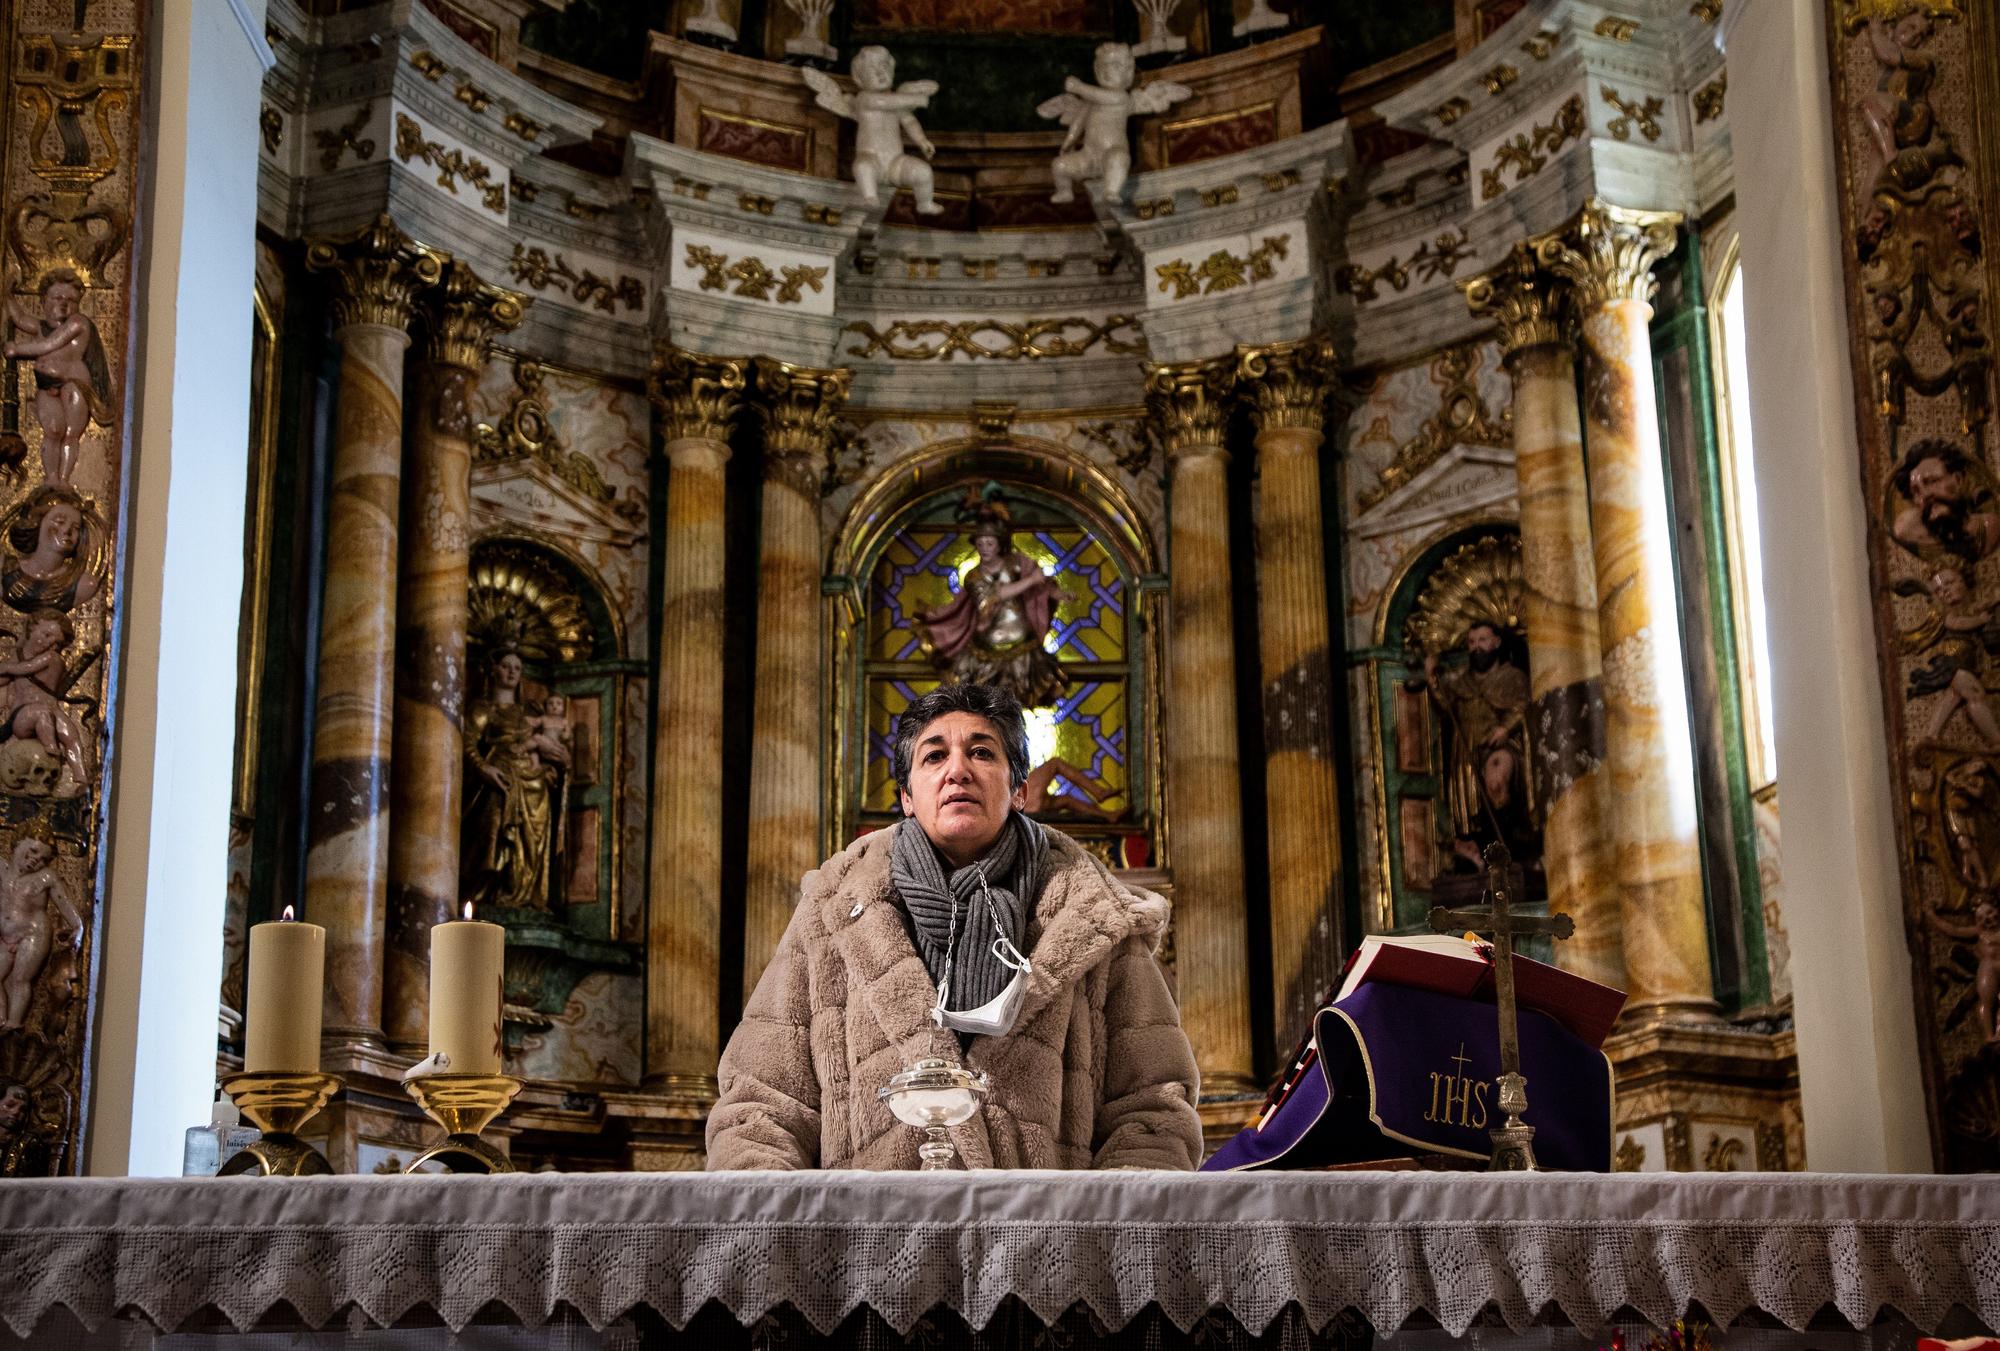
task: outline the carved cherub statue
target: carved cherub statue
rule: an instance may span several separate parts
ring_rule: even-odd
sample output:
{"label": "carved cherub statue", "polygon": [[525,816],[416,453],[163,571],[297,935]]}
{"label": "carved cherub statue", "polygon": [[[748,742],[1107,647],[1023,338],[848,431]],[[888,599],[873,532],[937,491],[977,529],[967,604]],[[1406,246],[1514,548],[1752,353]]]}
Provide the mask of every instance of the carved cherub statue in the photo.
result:
{"label": "carved cherub statue", "polygon": [[2000,1045],[2000,906],[1990,899],[1983,899],[1976,904],[1972,923],[1968,925],[1945,920],[1932,909],[1927,909],[1925,915],[1931,927],[1944,936],[1973,945],[1977,964],[1974,980],[1975,1013],[1988,1045]]}
{"label": "carved cherub statue", "polygon": [[1069,132],[1053,165],[1055,188],[1051,201],[1061,203],[1073,200],[1075,183],[1085,178],[1102,176],[1106,198],[1119,198],[1132,163],[1126,126],[1131,115],[1158,113],[1191,96],[1190,88],[1168,81],[1156,81],[1138,89],[1131,88],[1137,69],[1131,47],[1121,43],[1104,43],[1096,49],[1094,64],[1095,85],[1073,76],[1065,78],[1065,93],[1043,102],[1036,111],[1045,118],[1061,118]]}
{"label": "carved cherub statue", "polygon": [[[857,87],[850,97],[831,76],[810,67],[802,71],[820,106],[858,124],[853,177],[865,201],[877,203],[879,183],[910,189],[918,213],[930,216],[943,211],[935,201],[933,175],[928,161],[935,149],[914,116],[915,110],[926,107],[939,86],[932,80],[911,81],[894,88],[894,60],[885,47],[868,45],[855,54],[850,71]],[[905,152],[905,140],[918,151],[918,156]]]}
{"label": "carved cherub statue", "polygon": [[[46,840],[25,835],[15,843],[10,860],[0,863],[0,1003],[0,1031],[24,1027],[34,986],[50,956],[52,944],[70,945],[78,941],[84,922],[70,891],[51,866],[55,853]],[[52,932],[49,911],[54,910],[58,923]]]}

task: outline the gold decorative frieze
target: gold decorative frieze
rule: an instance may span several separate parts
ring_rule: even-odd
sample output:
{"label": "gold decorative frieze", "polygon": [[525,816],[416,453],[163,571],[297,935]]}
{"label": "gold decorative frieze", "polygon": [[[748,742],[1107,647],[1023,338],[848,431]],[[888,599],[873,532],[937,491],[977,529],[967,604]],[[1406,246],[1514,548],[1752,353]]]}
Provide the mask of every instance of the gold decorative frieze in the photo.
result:
{"label": "gold decorative frieze", "polygon": [[828,266],[786,265],[776,273],[760,258],[749,255],[732,262],[728,256],[701,245],[688,243],[685,255],[687,265],[702,272],[698,289],[727,291],[731,282],[736,283],[731,295],[783,305],[802,303],[804,289],[822,292],[829,270]]}
{"label": "gold decorative frieze", "polygon": [[751,358],[712,356],[668,345],[660,347],[647,375],[647,395],[660,415],[662,434],[668,441],[695,439],[726,443],[729,427],[741,409],[751,364]]}
{"label": "gold decorative frieze", "polygon": [[366,127],[372,116],[374,104],[372,100],[361,105],[347,122],[336,128],[316,130],[313,135],[320,152],[319,161],[322,172],[331,173],[338,169],[345,154],[350,149],[354,151],[356,160],[364,162],[372,159],[377,145],[373,138],[363,138],[360,134]]}
{"label": "gold decorative frieze", "polygon": [[1146,377],[1146,404],[1162,449],[1170,457],[1192,453],[1225,455],[1224,438],[1237,368],[1235,356],[1149,367]]}
{"label": "gold decorative frieze", "polygon": [[1658,96],[1647,96],[1642,103],[1623,98],[1611,86],[1605,85],[1599,88],[1604,102],[1618,110],[1621,115],[1607,123],[1607,129],[1615,140],[1629,141],[1634,124],[1648,142],[1658,141],[1664,131],[1658,119],[1665,109],[1664,100]]}
{"label": "gold decorative frieze", "polygon": [[1727,88],[1727,75],[1726,71],[1695,91],[1692,97],[1696,125],[1719,119],[1723,115]]}
{"label": "gold decorative frieze", "polygon": [[1689,8],[1688,13],[1702,22],[1712,26],[1719,20],[1723,8],[1721,0],[1694,0]]}
{"label": "gold decorative frieze", "polygon": [[[26,139],[29,170],[61,194],[77,194],[77,207],[91,186],[116,171],[123,153],[112,128],[114,115],[125,113],[137,81],[129,36],[109,35],[87,42],[68,42],[52,35],[28,34],[21,38],[12,78],[19,91],[20,106],[33,112],[35,119]],[[98,135],[93,139],[82,129],[93,119]],[[52,142],[48,135],[53,123],[56,133]]]}
{"label": "gold decorative frieze", "polygon": [[1142,200],[1135,203],[1135,212],[1141,220],[1150,220],[1156,217],[1166,217],[1174,215],[1176,210],[1174,200],[1170,195],[1157,198]]}
{"label": "gold decorative frieze", "polygon": [[766,195],[745,192],[739,194],[738,203],[739,209],[747,213],[769,216],[773,213],[777,200]]}
{"label": "gold decorative frieze", "polygon": [[1496,416],[1488,407],[1479,389],[1480,344],[1475,342],[1443,350],[1431,361],[1430,376],[1438,391],[1438,404],[1410,440],[1398,446],[1375,483],[1363,488],[1358,497],[1361,510],[1369,510],[1415,478],[1457,444],[1507,448],[1512,442],[1511,410]]}
{"label": "gold decorative frieze", "polygon": [[1231,184],[1215,188],[1201,190],[1199,196],[1203,206],[1210,208],[1235,204],[1239,199],[1239,192],[1235,185]]}
{"label": "gold decorative frieze", "polygon": [[1488,70],[1480,79],[1490,94],[1498,96],[1519,80],[1519,70],[1510,64],[1501,63]]}
{"label": "gold decorative frieze", "polygon": [[697,201],[706,201],[712,189],[712,185],[682,176],[676,176],[671,184],[676,195],[689,197]]}
{"label": "gold decorative frieze", "polygon": [[1548,124],[1534,126],[1499,144],[1492,164],[1481,172],[1481,200],[1490,200],[1501,195],[1506,189],[1504,174],[1510,167],[1514,172],[1514,183],[1518,184],[1539,173],[1547,165],[1550,156],[1571,142],[1581,140],[1588,131],[1581,95],[1572,94],[1557,110]]}
{"label": "gold decorative frieze", "polygon": [[809,223],[838,227],[841,223],[843,214],[841,210],[826,204],[807,202],[802,209],[804,219]]}
{"label": "gold decorative frieze", "polygon": [[1363,304],[1378,299],[1383,285],[1399,293],[1406,291],[1414,281],[1420,284],[1441,277],[1451,278],[1458,266],[1474,252],[1463,232],[1448,229],[1433,240],[1425,241],[1405,264],[1394,255],[1372,269],[1352,263],[1343,267],[1336,273],[1336,288]]}
{"label": "gold decorative frieze", "polygon": [[259,125],[260,138],[267,152],[275,155],[281,147],[284,129],[284,118],[272,105],[266,103],[260,108]]}
{"label": "gold decorative frieze", "polygon": [[409,54],[408,61],[426,80],[433,82],[440,80],[446,69],[444,62],[428,50],[420,49]]}
{"label": "gold decorative frieze", "polygon": [[518,112],[510,112],[503,121],[505,129],[526,141],[535,142],[546,127]]}
{"label": "gold decorative frieze", "polygon": [[538,246],[527,246],[517,241],[509,265],[511,278],[539,292],[552,289],[560,294],[566,294],[577,303],[591,305],[606,313],[613,313],[617,303],[622,302],[628,311],[642,310],[645,303],[645,287],[637,276],[619,275],[614,282],[586,268],[575,270],[560,252],[551,253]]}
{"label": "gold decorative frieze", "polygon": [[425,140],[421,125],[400,110],[396,115],[396,135],[395,154],[405,163],[415,159],[437,170],[436,183],[454,196],[459,196],[458,186],[460,179],[478,192],[481,205],[497,215],[505,216],[507,205],[505,181],[494,179],[492,169],[482,161],[457,149],[449,149],[440,142]]}
{"label": "gold decorative frieze", "polygon": [[590,221],[600,218],[608,208],[600,204],[579,197],[572,193],[565,195],[564,210],[566,214],[576,219]]}
{"label": "gold decorative frieze", "polygon": [[1544,61],[1548,59],[1562,36],[1559,31],[1545,29],[1538,32],[1521,45],[1521,50],[1537,61]]}
{"label": "gold decorative frieze", "polygon": [[1148,349],[1136,318],[1126,315],[1111,315],[1100,323],[1080,316],[1020,323],[995,319],[960,321],[897,321],[881,330],[863,320],[847,324],[842,332],[853,332],[866,341],[847,349],[846,355],[864,359],[880,355],[899,360],[944,360],[958,352],[969,359],[1028,360],[1079,357],[1100,344],[1107,353],[1142,356]]}
{"label": "gold decorative frieze", "polygon": [[1279,192],[1297,185],[1301,180],[1300,171],[1296,168],[1287,168],[1283,170],[1262,175],[1263,185],[1268,192]]}
{"label": "gold decorative frieze", "polygon": [[1436,108],[1433,113],[1441,125],[1448,126],[1455,124],[1471,107],[1470,103],[1462,97],[1455,96]]}
{"label": "gold decorative frieze", "polygon": [[461,81],[455,92],[455,99],[464,104],[475,114],[483,113],[490,105],[491,95],[474,85],[469,81]]}
{"label": "gold decorative frieze", "polygon": [[376,324],[406,330],[417,294],[438,284],[443,274],[444,256],[415,243],[385,214],[353,234],[309,241],[305,261],[309,271],[326,273],[333,280],[332,301],[336,327],[358,324]]}
{"label": "gold decorative frieze", "polygon": [[1640,28],[1639,22],[1620,16],[1606,16],[1597,23],[1593,30],[1597,35],[1614,41],[1630,43]]}
{"label": "gold decorative frieze", "polygon": [[1290,237],[1288,233],[1267,237],[1246,257],[1218,248],[1199,262],[1187,259],[1175,259],[1155,267],[1159,290],[1177,300],[1229,291],[1254,281],[1267,280],[1274,276],[1276,262],[1287,257]]}

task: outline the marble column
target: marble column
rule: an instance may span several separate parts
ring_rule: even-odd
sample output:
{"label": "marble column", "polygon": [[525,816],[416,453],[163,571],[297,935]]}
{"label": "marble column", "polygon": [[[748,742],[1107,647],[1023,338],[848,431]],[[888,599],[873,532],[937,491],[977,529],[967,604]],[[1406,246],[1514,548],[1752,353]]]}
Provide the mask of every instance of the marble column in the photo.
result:
{"label": "marble column", "polygon": [[851,371],[806,369],[768,358],[756,363],[756,409],[762,425],[764,449],[753,706],[754,736],[750,790],[743,993],[747,1001],[790,919],[803,875],[820,863],[821,715],[826,674],[820,651],[820,468],[851,383]]}
{"label": "marble column", "polygon": [[382,1029],[396,589],[405,352],[415,295],[436,285],[443,269],[441,257],[415,244],[385,216],[349,237],[312,241],[305,257],[309,270],[327,273],[341,360],[328,490],[326,550],[309,793],[303,915],[328,929],[324,1032],[330,1041],[379,1043]]}
{"label": "marble column", "polygon": [[1170,466],[1169,584],[1163,726],[1175,908],[1173,927],[1176,977],[1182,1018],[1199,1065],[1204,1099],[1254,1094],[1249,1025],[1248,962],[1228,525],[1227,452],[1224,445],[1235,358],[1151,367],[1146,397]]}
{"label": "marble column", "polygon": [[1602,656],[1589,495],[1568,314],[1562,312],[1556,279],[1538,270],[1524,245],[1498,270],[1465,285],[1471,312],[1494,321],[1513,386],[1513,444],[1517,471],[1524,592],[1523,613],[1531,670],[1530,745],[1534,793],[1545,817],[1543,844],[1550,910],[1573,916],[1575,937],[1555,944],[1557,963],[1590,979],[1624,989],[1620,899],[1610,862]]}
{"label": "marble column", "polygon": [[1341,927],[1338,786],[1332,738],[1332,686],[1319,458],[1326,398],[1335,363],[1330,340],[1316,337],[1239,351],[1237,380],[1255,426],[1258,463],[1257,557],[1275,1033],[1279,1045],[1288,1049],[1316,1009],[1318,996],[1338,973],[1346,955]]}
{"label": "marble column", "polygon": [[395,691],[384,1028],[391,1049],[422,1055],[428,1042],[430,929],[457,917],[459,898],[459,841],[464,765],[461,732],[467,635],[472,414],[468,405],[494,335],[516,328],[524,313],[525,297],[484,283],[466,263],[453,260],[419,306],[424,338],[417,376],[419,411],[412,421],[404,468],[402,562],[397,585]]}
{"label": "marble column", "polygon": [[1673,553],[1649,336],[1654,263],[1673,250],[1678,216],[1592,205],[1570,227],[1536,243],[1537,262],[1570,286],[1583,340],[1585,431],[1603,669],[1614,872],[1620,884],[1628,1018],[1695,1018],[1713,1016],[1713,1005],[1688,706],[1679,627]]}
{"label": "marble column", "polygon": [[719,1049],[720,812],[716,801],[722,770],[725,476],[730,426],[742,406],[749,359],[714,357],[669,347],[658,354],[647,377],[668,464],[659,643],[659,673],[654,692],[656,731],[650,845],[646,1003],[646,1076],[648,1087],[669,1097],[712,1102]]}

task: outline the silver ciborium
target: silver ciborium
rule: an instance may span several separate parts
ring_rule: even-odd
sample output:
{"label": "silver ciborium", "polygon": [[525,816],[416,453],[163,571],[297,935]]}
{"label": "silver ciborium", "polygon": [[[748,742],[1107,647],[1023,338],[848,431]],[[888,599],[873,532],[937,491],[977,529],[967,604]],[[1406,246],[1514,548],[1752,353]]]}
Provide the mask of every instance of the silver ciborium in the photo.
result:
{"label": "silver ciborium", "polygon": [[927,1137],[918,1150],[924,1171],[949,1170],[955,1153],[945,1131],[972,1118],[989,1086],[985,1072],[972,1074],[953,1061],[926,1058],[893,1077],[877,1094],[899,1121],[924,1130]]}

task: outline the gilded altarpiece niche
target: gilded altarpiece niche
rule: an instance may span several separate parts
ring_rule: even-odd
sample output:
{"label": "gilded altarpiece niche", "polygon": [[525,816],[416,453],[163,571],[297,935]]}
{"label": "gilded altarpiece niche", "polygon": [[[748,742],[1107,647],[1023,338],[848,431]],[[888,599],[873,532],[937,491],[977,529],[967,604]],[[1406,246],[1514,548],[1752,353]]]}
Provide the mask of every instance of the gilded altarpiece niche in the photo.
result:
{"label": "gilded altarpiece niche", "polygon": [[2000,446],[1992,421],[1990,216],[2000,145],[1977,121],[2000,97],[2000,8],[1985,0],[1842,0],[1829,27],[1864,493],[1872,515],[1869,543],[1900,841],[1906,924],[1915,970],[1917,1012],[1934,1146],[1939,1166],[1956,1171],[2000,1168],[2000,739],[1992,694],[2000,650],[2000,484],[1994,473]]}
{"label": "gilded altarpiece niche", "polygon": [[82,1084],[95,1011],[102,910],[103,765],[109,736],[105,698],[119,584],[113,568],[124,511],[133,301],[133,224],[142,68],[141,7],[127,0],[29,0],[0,8],[6,62],[0,162],[0,281],[5,296],[5,359],[0,371],[0,1175],[27,1176],[77,1171],[84,1128]]}

